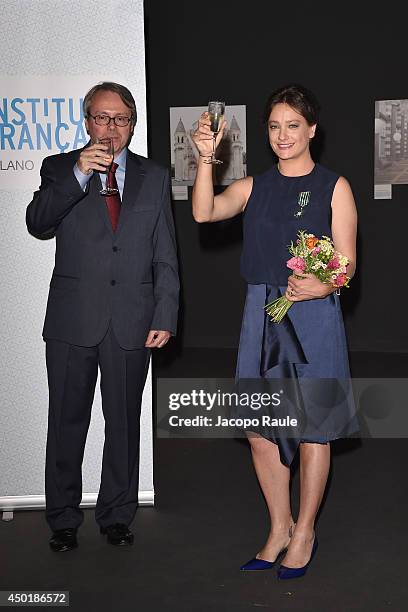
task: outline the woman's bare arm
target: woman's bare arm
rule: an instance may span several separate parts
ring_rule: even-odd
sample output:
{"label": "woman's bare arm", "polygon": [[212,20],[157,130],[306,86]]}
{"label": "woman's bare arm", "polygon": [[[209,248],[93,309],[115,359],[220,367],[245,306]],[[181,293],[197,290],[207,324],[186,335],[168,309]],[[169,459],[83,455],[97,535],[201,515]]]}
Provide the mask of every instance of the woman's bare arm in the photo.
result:
{"label": "woman's bare arm", "polygon": [[[253,180],[249,177],[237,180],[226,188],[221,195],[214,196],[213,181],[213,166],[203,161],[209,159],[212,151],[212,135],[208,113],[203,113],[199,120],[198,127],[192,138],[199,153],[198,167],[192,193],[193,218],[199,223],[219,221],[233,217],[243,211],[251,193]],[[222,138],[226,125],[224,120],[215,142],[217,147]]]}
{"label": "woman's bare arm", "polygon": [[214,197],[212,178],[209,185],[209,181],[199,176],[198,171],[192,194],[193,212],[194,219],[199,223],[206,222],[213,222],[231,218],[244,211],[252,189],[252,176],[237,180],[226,188],[224,192]]}
{"label": "woman's bare arm", "polygon": [[343,255],[347,256],[349,260],[347,271],[347,275],[351,277],[354,275],[356,267],[356,247],[357,225],[357,211],[352,191],[348,182],[344,177],[340,177],[337,182],[333,193],[332,202],[332,235],[335,249]]}
{"label": "woman's bare arm", "polygon": [[[349,183],[344,177],[340,177],[337,182],[334,190],[331,204],[332,208],[332,234],[334,246],[337,251],[348,257],[349,263],[347,269],[347,275],[353,277],[356,267],[356,244],[357,222],[357,213],[353,195]],[[289,301],[299,301],[320,298],[324,298],[328,295],[336,290],[335,286],[326,283],[322,283],[314,274],[304,274],[300,271],[295,271],[295,275],[290,276],[288,280],[288,288],[285,295]]]}

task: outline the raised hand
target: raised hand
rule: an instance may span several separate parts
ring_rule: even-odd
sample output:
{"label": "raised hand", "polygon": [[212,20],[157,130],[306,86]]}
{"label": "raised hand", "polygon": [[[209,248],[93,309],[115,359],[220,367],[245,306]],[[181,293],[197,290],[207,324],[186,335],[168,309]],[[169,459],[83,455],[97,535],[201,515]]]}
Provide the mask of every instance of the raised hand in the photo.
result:
{"label": "raised hand", "polygon": [[[211,122],[209,118],[209,114],[206,110],[199,118],[197,130],[192,134],[192,139],[201,157],[211,157],[213,150],[213,133],[211,130]],[[217,147],[223,136],[226,125],[227,125],[225,120],[223,120],[216,138],[215,147]]]}
{"label": "raised hand", "polygon": [[107,154],[108,146],[101,143],[92,144],[84,149],[81,153],[77,162],[77,166],[82,173],[87,175],[94,171],[101,172],[105,172],[107,168],[112,162],[112,155]]}

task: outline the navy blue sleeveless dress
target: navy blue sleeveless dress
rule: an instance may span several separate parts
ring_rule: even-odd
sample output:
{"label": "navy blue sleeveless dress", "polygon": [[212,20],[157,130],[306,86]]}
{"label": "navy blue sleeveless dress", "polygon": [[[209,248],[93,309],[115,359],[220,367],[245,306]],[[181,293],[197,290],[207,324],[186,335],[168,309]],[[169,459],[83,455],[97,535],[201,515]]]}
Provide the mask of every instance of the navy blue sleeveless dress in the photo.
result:
{"label": "navy blue sleeveless dress", "polygon": [[[281,323],[274,324],[264,311],[264,305],[285,292],[291,271],[285,265],[290,256],[288,247],[301,229],[320,237],[324,235],[331,237],[331,202],[334,188],[339,176],[316,163],[313,169],[308,175],[296,177],[283,176],[276,166],[263,174],[253,177],[253,188],[243,216],[243,247],[240,272],[248,284],[237,361],[236,380],[268,378],[292,379],[299,387],[299,410],[303,417],[303,430],[292,437],[276,436],[276,428],[262,426],[249,428],[278,444],[282,464],[290,465],[301,441],[323,443],[355,433],[359,428],[351,387],[347,347],[339,296],[333,293],[323,299],[306,300],[294,303]],[[303,209],[301,217],[297,215],[300,192],[309,192],[309,202]]]}

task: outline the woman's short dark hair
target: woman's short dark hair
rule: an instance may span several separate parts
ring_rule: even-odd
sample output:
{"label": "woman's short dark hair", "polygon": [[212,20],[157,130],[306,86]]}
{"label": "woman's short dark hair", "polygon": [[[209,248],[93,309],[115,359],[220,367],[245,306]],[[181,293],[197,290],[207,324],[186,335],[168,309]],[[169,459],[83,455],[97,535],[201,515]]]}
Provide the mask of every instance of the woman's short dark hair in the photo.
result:
{"label": "woman's short dark hair", "polygon": [[309,125],[315,125],[318,121],[320,107],[316,98],[312,92],[306,88],[298,84],[289,84],[274,91],[269,97],[266,104],[264,114],[264,122],[267,123],[271,112],[275,105],[281,103],[285,103],[303,116]]}
{"label": "woman's short dark hair", "polygon": [[131,110],[132,115],[132,125],[136,125],[137,115],[136,106],[135,101],[129,89],[120,84],[112,82],[101,82],[90,89],[85,96],[83,103],[83,112],[85,117],[88,117],[93,97],[100,91],[110,91],[119,95],[123,103]]}

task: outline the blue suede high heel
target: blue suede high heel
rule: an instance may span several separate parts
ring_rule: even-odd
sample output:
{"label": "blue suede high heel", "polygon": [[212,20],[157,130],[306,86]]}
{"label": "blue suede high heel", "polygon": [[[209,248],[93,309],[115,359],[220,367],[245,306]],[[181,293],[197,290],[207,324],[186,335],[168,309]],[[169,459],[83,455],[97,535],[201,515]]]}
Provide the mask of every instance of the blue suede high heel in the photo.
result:
{"label": "blue suede high heel", "polygon": [[302,576],[306,574],[307,569],[311,562],[316,552],[318,545],[317,536],[315,536],[312,549],[311,556],[307,564],[302,567],[298,568],[293,568],[287,567],[283,565],[280,565],[277,571],[277,575],[278,579],[288,579],[297,578]]}
{"label": "blue suede high heel", "polygon": [[[272,568],[280,557],[287,552],[287,545],[282,549],[278,553],[274,561],[270,561],[259,559],[255,557],[240,567],[240,571],[248,571],[267,570]],[[289,538],[291,538],[293,534],[294,528],[296,527],[296,523],[295,523],[289,527],[288,534]]]}
{"label": "blue suede high heel", "polygon": [[248,571],[267,570],[273,568],[279,557],[287,551],[287,548],[283,548],[278,554],[275,560],[271,562],[266,560],[260,559],[256,557],[252,559],[240,567],[240,571]]}

